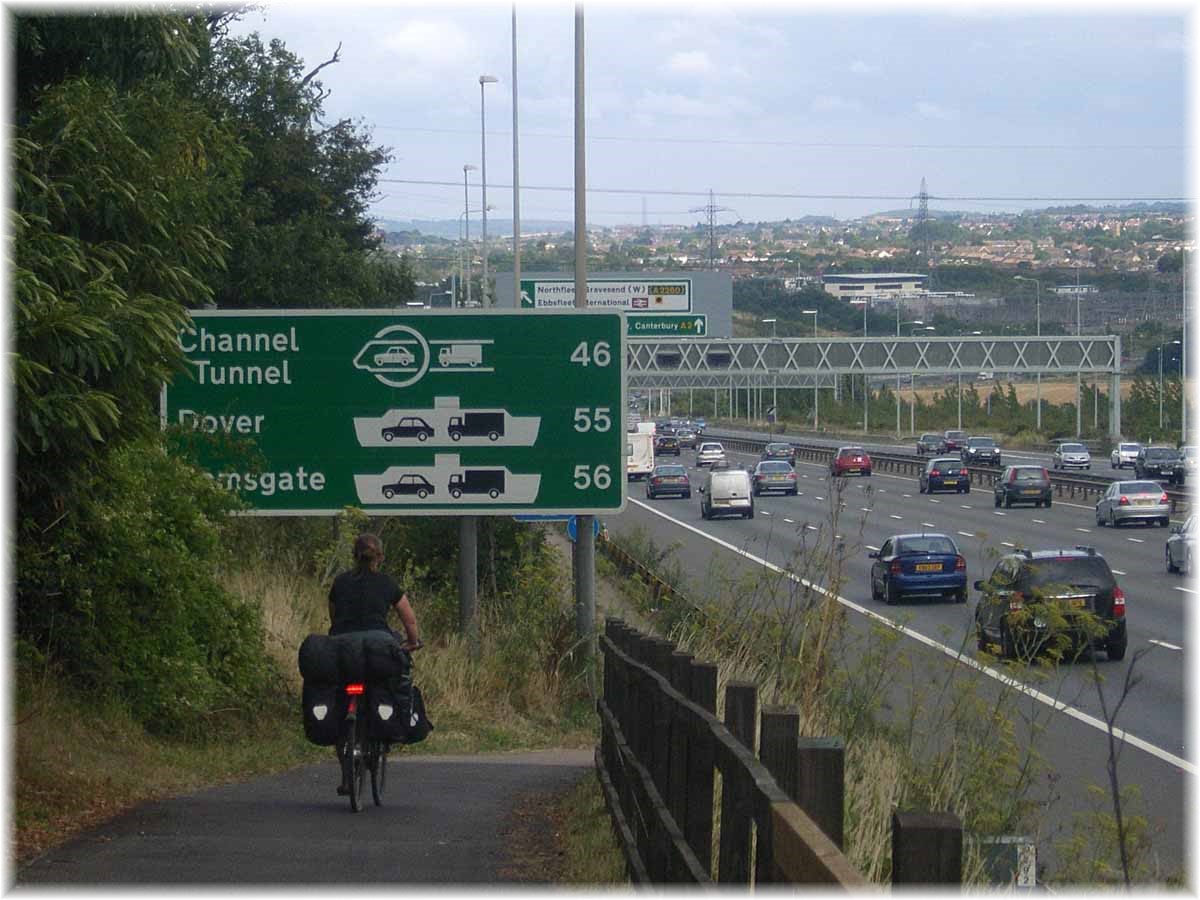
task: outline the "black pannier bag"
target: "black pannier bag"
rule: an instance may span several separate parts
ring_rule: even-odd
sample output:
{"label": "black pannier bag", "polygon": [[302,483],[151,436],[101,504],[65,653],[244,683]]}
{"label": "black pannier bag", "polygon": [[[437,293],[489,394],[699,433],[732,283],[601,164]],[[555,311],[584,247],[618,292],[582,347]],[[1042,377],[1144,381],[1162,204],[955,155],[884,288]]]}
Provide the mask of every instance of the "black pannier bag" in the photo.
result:
{"label": "black pannier bag", "polygon": [[331,639],[335,642],[337,662],[338,676],[341,683],[362,683],[366,681],[366,665],[364,649],[364,639],[370,632],[358,631],[337,635]]}
{"label": "black pannier bag", "polygon": [[369,732],[373,738],[399,743],[406,742],[408,731],[407,724],[411,707],[411,678],[406,676],[395,676],[389,679],[373,682],[369,685],[367,695],[367,705]]}
{"label": "black pannier bag", "polygon": [[341,724],[345,716],[344,695],[338,684],[320,684],[305,682],[302,691],[302,705],[303,719],[306,738],[312,743],[321,746],[331,746],[337,743]]}
{"label": "black pannier bag", "polygon": [[416,743],[424,740],[434,728],[426,714],[425,707],[421,693],[417,686],[413,685],[411,689],[411,708],[408,712],[407,725],[406,743]]}
{"label": "black pannier bag", "polygon": [[339,680],[337,646],[334,638],[324,634],[310,634],[301,644],[298,655],[299,670],[303,681],[315,684],[335,684]]}
{"label": "black pannier bag", "polygon": [[380,631],[366,632],[363,642],[366,675],[368,680],[372,682],[384,681],[397,676],[406,675],[411,672],[411,658],[408,652],[404,650],[398,638],[389,633]]}

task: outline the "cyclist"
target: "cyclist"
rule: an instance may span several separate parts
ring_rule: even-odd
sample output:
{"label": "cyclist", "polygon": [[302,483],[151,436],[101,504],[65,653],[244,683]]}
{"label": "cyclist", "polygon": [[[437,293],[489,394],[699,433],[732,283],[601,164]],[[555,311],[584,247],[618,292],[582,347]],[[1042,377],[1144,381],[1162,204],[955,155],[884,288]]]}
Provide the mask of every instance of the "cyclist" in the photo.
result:
{"label": "cyclist", "polygon": [[406,632],[405,649],[414,650],[422,646],[418,624],[406,593],[391,576],[379,571],[385,555],[380,537],[371,533],[362,533],[355,540],[353,547],[354,568],[335,577],[329,595],[330,635],[336,635],[356,631],[381,630],[395,634],[386,623],[389,609],[395,608]]}
{"label": "cyclist", "polygon": [[[407,635],[400,645],[409,652],[423,647],[416,618],[405,592],[392,577],[380,571],[384,556],[382,541],[376,534],[362,533],[354,540],[353,551],[354,567],[336,576],[329,593],[330,635],[361,631],[385,631],[400,640],[400,636],[387,625],[387,616],[390,609],[395,608]],[[351,787],[343,783],[338,786],[338,795],[350,794]],[[339,765],[342,761],[342,746],[338,744]]]}

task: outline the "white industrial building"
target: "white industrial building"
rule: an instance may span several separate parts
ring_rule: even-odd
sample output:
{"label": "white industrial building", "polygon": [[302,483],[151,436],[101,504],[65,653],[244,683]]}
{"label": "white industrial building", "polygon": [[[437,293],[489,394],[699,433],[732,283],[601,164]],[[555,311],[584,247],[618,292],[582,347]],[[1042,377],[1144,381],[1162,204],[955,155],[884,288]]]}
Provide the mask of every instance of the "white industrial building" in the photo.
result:
{"label": "white industrial building", "polygon": [[854,274],[823,274],[823,283],[825,291],[837,298],[848,300],[855,299],[892,299],[924,296],[926,292],[927,275],[911,273],[858,273]]}

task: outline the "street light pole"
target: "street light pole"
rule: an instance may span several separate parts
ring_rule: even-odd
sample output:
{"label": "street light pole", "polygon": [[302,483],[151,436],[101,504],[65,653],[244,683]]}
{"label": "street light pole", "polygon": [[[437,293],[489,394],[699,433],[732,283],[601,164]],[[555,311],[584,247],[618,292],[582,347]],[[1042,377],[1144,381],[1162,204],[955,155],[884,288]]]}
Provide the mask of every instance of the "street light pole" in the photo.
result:
{"label": "street light pole", "polygon": [[470,271],[469,215],[469,200],[467,178],[467,172],[478,169],[473,165],[466,163],[463,167],[464,185],[464,205],[465,237],[464,255],[465,263],[464,281],[466,286],[466,296],[465,305],[469,306],[471,300]]}
{"label": "street light pole", "polygon": [[515,307],[519,309],[521,305],[520,284],[520,228],[519,205],[519,160],[517,86],[517,28],[515,1],[512,5],[512,92],[513,114],[513,187],[512,191],[513,207],[513,283]]}
{"label": "street light pole", "polygon": [[[774,410],[774,416],[776,420],[780,419],[777,402],[778,372],[776,368],[773,372],[773,380],[772,407]],[[774,317],[760,320],[765,324],[770,323],[772,330],[772,339],[773,343],[777,339],[776,326],[777,321]],[[769,422],[769,430],[773,432],[773,423]]]}
{"label": "street light pole", "polygon": [[[1041,334],[1040,317],[1040,280],[1038,279],[1019,275],[1015,275],[1013,280],[1026,281],[1032,281],[1035,285],[1036,295],[1036,332],[1039,338]],[[1040,432],[1041,428],[1041,372],[1036,373],[1036,430]]]}
{"label": "street light pole", "polygon": [[482,201],[482,269],[481,292],[481,306],[488,306],[488,246],[487,223],[486,170],[486,142],[485,119],[484,88],[486,84],[499,82],[497,77],[489,75],[480,75],[478,79],[481,93],[481,165]]}
{"label": "street light pole", "polygon": [[[814,370],[814,432],[819,431],[819,374]],[[817,320],[818,310],[801,310],[802,314],[806,315],[811,314],[814,318],[814,328],[813,337],[817,338]],[[814,356],[818,352],[814,344]]]}

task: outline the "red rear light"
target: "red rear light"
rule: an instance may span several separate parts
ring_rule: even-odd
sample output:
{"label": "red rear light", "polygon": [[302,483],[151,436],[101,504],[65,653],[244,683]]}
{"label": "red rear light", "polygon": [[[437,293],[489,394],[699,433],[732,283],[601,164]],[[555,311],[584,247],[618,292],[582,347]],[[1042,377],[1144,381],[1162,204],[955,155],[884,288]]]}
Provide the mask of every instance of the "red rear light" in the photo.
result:
{"label": "red rear light", "polygon": [[899,559],[894,559],[890,565],[890,573],[894,575],[898,575],[902,573],[901,562]]}
{"label": "red rear light", "polygon": [[1130,504],[1130,502],[1127,496],[1122,495],[1119,499],[1119,505],[1126,506]]}
{"label": "red rear light", "polygon": [[934,469],[929,472],[930,476],[940,476],[941,474],[940,470],[936,469]]}
{"label": "red rear light", "polygon": [[1161,504],[1166,504],[1170,501],[1168,495],[1165,491],[1161,494],[1160,501]]}
{"label": "red rear light", "polygon": [[1043,479],[1048,481],[1050,476],[1047,470],[1043,467],[1041,470],[1042,476]]}
{"label": "red rear light", "polygon": [[660,484],[661,482],[661,477],[652,477],[651,479],[651,483],[654,484]]}
{"label": "red rear light", "polygon": [[796,476],[795,472],[790,472],[787,477],[791,480],[795,480],[797,476]]}
{"label": "red rear light", "polygon": [[969,473],[967,469],[966,468],[962,468],[959,474],[965,476],[969,475]]}
{"label": "red rear light", "polygon": [[1123,618],[1126,612],[1125,597],[1123,590],[1119,586],[1115,586],[1113,592],[1113,616],[1117,618]]}
{"label": "red rear light", "polygon": [[364,692],[364,684],[360,683],[351,683],[346,685],[345,690],[348,695],[362,695]]}
{"label": "red rear light", "polygon": [[956,557],[955,568],[955,572],[961,571],[965,571],[966,567],[966,563],[965,558],[960,555]]}

